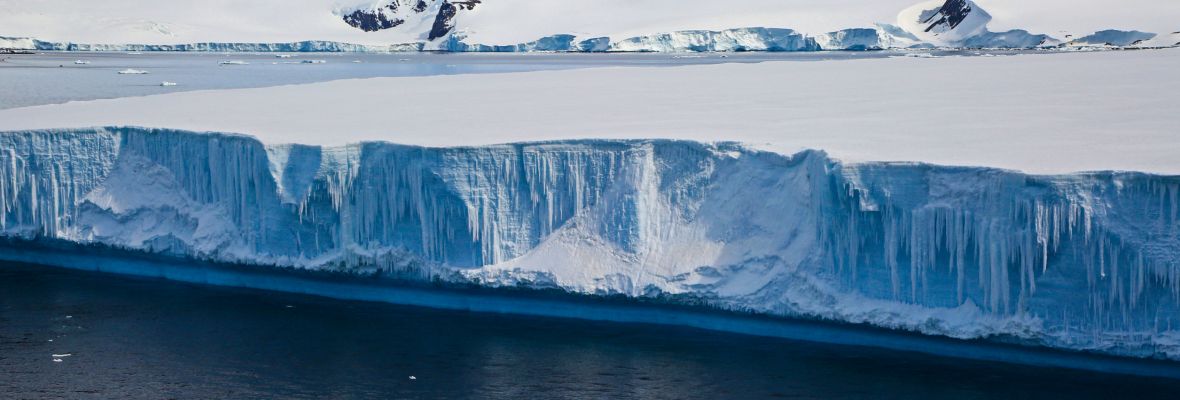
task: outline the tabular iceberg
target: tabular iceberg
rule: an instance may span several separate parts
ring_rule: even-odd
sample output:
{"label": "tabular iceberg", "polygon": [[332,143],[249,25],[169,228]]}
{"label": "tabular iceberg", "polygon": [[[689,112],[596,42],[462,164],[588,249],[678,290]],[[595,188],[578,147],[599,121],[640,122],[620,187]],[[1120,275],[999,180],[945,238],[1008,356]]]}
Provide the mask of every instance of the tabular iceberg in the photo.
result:
{"label": "tabular iceberg", "polygon": [[656,140],[592,140],[455,148],[427,148],[374,142],[338,147],[267,145],[245,136],[126,127],[0,133],[0,237],[23,242],[53,240],[252,265],[334,270],[467,284],[558,289],[576,293],[641,297],[776,315],[812,317],[962,338],[1001,337],[1030,344],[1180,360],[1180,333],[1171,326],[1180,316],[1180,177],[1108,172],[1055,176],[1032,176],[1005,170],[896,163],[842,164],[815,150],[789,156],[752,150],[738,144]]}

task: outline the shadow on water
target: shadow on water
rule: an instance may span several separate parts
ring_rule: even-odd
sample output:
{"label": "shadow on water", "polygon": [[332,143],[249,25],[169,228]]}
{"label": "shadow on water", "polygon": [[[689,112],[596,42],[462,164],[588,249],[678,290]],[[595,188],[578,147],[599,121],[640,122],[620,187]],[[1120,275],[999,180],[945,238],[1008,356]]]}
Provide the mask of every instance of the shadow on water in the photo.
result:
{"label": "shadow on water", "polygon": [[72,398],[227,398],[789,398],[1083,398],[1170,397],[1178,381],[960,360],[887,350],[743,336],[682,328],[473,313],[323,299],[318,297],[194,285],[19,264],[0,264],[0,391],[7,398],[67,397]]}

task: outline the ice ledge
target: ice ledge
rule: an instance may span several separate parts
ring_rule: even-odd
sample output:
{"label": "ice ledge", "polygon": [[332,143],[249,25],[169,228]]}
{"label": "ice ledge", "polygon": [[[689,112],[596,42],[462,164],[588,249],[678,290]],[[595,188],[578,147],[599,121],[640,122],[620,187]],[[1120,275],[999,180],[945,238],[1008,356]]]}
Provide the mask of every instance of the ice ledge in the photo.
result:
{"label": "ice ledge", "polygon": [[51,240],[210,261],[382,275],[413,281],[554,289],[572,293],[666,299],[737,311],[817,318],[963,339],[1007,337],[1048,347],[1144,357],[1180,359],[1180,342],[1171,322],[1180,315],[1180,178],[1136,173],[1099,173],[1041,176],[984,168],[875,163],[843,165],[814,150],[787,156],[753,150],[737,144],[663,140],[584,140],[447,148],[417,147],[374,142],[338,147],[268,146],[245,136],[139,128],[0,132],[0,236],[21,240]]}

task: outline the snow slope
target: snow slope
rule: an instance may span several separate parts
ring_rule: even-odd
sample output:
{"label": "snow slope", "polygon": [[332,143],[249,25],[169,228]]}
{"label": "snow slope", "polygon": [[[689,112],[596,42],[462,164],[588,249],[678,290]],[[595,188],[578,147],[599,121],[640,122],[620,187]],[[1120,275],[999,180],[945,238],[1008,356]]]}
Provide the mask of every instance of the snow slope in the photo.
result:
{"label": "snow slope", "polygon": [[81,102],[0,111],[0,130],[121,125],[125,124],[194,130],[248,133],[269,144],[292,143],[335,146],[373,140],[432,146],[449,146],[580,138],[679,138],[703,141],[732,140],[751,143],[788,154],[807,148],[822,149],[841,161],[918,161],[949,165],[989,166],[1038,173],[1060,173],[1090,170],[1122,170],[1180,174],[1180,138],[1175,134],[1180,118],[1173,110],[1180,101],[1180,81],[1174,71],[1180,51],[1170,50],[986,57],[910,58],[813,62],[776,62],[668,68],[615,68],[491,75],[473,75],[355,80],[270,88],[179,93],[147,97]]}
{"label": "snow slope", "polygon": [[336,147],[267,145],[246,136],[135,128],[0,132],[0,236],[36,241],[48,238],[154,253],[258,265],[373,272],[402,278],[513,287],[554,288],[584,294],[615,294],[789,316],[807,316],[959,338],[1004,337],[1024,343],[1115,354],[1180,359],[1180,335],[1169,323],[1180,315],[1180,178],[1130,173],[1033,176],[994,169],[875,163],[847,166],[813,150],[788,156],[751,150],[740,145],[658,140],[591,140],[447,148],[426,148],[377,142]]}

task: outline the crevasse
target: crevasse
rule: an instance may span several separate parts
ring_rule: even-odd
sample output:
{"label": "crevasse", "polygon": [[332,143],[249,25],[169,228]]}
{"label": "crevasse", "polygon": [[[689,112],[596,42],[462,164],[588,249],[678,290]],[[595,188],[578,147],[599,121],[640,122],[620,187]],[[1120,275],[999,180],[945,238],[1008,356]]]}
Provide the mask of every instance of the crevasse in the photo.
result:
{"label": "crevasse", "polygon": [[19,242],[49,239],[251,265],[328,269],[487,285],[555,288],[584,294],[618,294],[786,316],[806,316],[963,338],[1000,337],[1039,345],[1138,356],[1180,358],[1180,337],[1171,325],[1180,312],[1180,177],[1108,172],[1040,177],[996,169],[888,163],[845,165],[813,150],[789,156],[752,150],[737,144],[655,140],[592,140],[435,149],[376,142],[337,147],[265,145],[247,136],[125,127],[0,133],[0,235]]}

